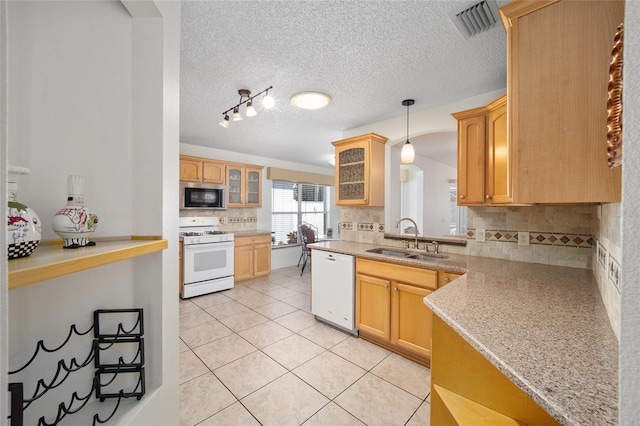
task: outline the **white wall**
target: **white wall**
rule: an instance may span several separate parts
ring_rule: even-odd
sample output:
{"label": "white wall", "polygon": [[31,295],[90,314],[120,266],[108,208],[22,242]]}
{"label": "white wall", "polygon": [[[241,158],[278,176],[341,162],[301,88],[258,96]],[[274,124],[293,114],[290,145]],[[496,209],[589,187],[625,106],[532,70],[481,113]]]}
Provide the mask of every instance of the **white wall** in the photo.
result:
{"label": "white wall", "polygon": [[[8,33],[6,24],[7,14],[7,3],[3,1],[0,5],[0,160],[0,201],[0,205],[5,206],[7,202],[7,144],[7,37]],[[8,367],[8,299],[7,266],[7,261],[3,259],[0,263],[0,389],[7,389],[8,383],[7,375]],[[0,418],[5,419],[9,411],[8,396],[3,390],[0,395]],[[6,241],[6,227],[0,227],[0,241]]]}
{"label": "white wall", "polygon": [[620,425],[636,425],[640,423],[640,359],[638,355],[640,351],[640,272],[640,219],[638,215],[640,208],[640,192],[637,187],[640,180],[640,2],[628,0],[625,4],[624,62],[623,159],[622,244],[621,311],[620,356],[619,362],[620,372]]}
{"label": "white wall", "polygon": [[[32,173],[20,180],[19,199],[34,208],[43,223],[43,239],[58,239],[51,229],[51,218],[67,201],[66,177],[71,173],[85,176],[85,202],[99,215],[99,227],[93,238],[138,235],[161,235],[170,242],[167,250],[9,291],[9,363],[14,369],[32,354],[37,339],[44,338],[49,346],[59,345],[72,323],[82,330],[92,323],[93,309],[143,307],[145,314],[145,330],[147,394],[140,402],[129,401],[118,412],[115,422],[123,424],[178,424],[177,298],[178,260],[177,245],[179,78],[179,3],[139,1],[128,4],[129,10],[121,3],[112,1],[64,2],[8,2],[9,50],[8,58],[9,72],[9,163],[29,167]],[[55,415],[57,403],[70,397],[70,392],[52,392],[52,397],[26,412],[31,425],[33,417],[47,413]],[[64,388],[84,393],[91,382],[87,381],[91,367],[71,377]],[[37,366],[18,378],[31,379],[51,373],[50,366]],[[68,350],[78,357],[86,356],[87,342],[79,341],[68,344]],[[84,408],[71,423],[86,424],[82,418],[94,408]],[[105,403],[102,412],[112,409],[113,405]]]}
{"label": "white wall", "polygon": [[[457,171],[455,167],[451,167],[416,154],[412,167],[423,170],[422,183],[419,188],[411,186],[415,192],[408,195],[421,205],[416,210],[420,215],[421,226],[419,228],[422,235],[435,237],[449,235],[450,208],[449,185],[449,180],[456,179]],[[389,184],[391,189],[390,204],[384,209],[393,225],[400,219],[400,201],[398,196],[400,181],[392,178],[394,174],[399,175],[400,165],[400,149],[395,148],[391,150],[391,176]],[[396,233],[393,228],[386,232]],[[414,171],[411,176],[416,176]]]}

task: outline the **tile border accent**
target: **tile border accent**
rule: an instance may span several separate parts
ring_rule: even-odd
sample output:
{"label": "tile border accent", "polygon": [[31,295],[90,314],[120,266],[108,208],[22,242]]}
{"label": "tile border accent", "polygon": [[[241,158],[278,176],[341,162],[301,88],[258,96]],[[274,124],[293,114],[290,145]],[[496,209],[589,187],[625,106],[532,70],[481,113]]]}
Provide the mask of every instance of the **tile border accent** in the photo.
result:
{"label": "tile border accent", "polygon": [[608,263],[607,274],[608,278],[616,288],[618,292],[620,291],[619,284],[619,279],[621,271],[621,268],[618,261],[614,257],[609,255],[608,259]]}
{"label": "tile border accent", "polygon": [[353,223],[351,222],[340,222],[339,225],[340,230],[346,230],[350,231],[353,230]]}
{"label": "tile border accent", "polygon": [[601,266],[606,269],[608,264],[607,257],[608,259],[608,250],[605,248],[603,246],[598,240],[596,240],[597,244],[597,258]]}
{"label": "tile border accent", "polygon": [[357,222],[357,229],[358,231],[362,231],[373,232],[374,230],[374,223],[368,222]]}
{"label": "tile border accent", "polygon": [[[557,246],[569,247],[588,248],[592,249],[596,243],[595,239],[592,235],[580,234],[560,233],[546,232],[530,231],[530,244]],[[485,232],[485,241],[518,243],[518,231],[510,230],[491,230],[487,229]],[[469,228],[467,231],[467,239],[472,240],[476,240],[476,229]]]}
{"label": "tile border accent", "polygon": [[226,217],[224,222],[227,223],[257,223],[257,217]]}

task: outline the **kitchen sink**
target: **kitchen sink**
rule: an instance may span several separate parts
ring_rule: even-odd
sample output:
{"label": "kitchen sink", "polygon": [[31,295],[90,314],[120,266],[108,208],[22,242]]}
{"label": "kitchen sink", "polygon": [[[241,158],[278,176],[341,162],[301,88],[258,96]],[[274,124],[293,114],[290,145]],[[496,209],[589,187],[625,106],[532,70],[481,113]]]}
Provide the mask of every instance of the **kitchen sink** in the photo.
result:
{"label": "kitchen sink", "polygon": [[423,254],[408,255],[407,257],[414,259],[421,260],[431,260],[442,259],[446,259],[449,257],[446,255],[434,253],[421,253]]}
{"label": "kitchen sink", "polygon": [[428,260],[447,259],[449,256],[441,254],[433,253],[427,253],[425,252],[419,253],[408,251],[400,250],[396,250],[389,248],[380,247],[367,250],[367,252],[380,254],[390,256],[400,257],[413,259],[420,260]]}
{"label": "kitchen sink", "polygon": [[367,252],[380,254],[389,256],[402,257],[409,257],[413,256],[411,254],[401,250],[395,250],[387,248],[385,248],[379,247],[381,248],[376,248],[367,250]]}

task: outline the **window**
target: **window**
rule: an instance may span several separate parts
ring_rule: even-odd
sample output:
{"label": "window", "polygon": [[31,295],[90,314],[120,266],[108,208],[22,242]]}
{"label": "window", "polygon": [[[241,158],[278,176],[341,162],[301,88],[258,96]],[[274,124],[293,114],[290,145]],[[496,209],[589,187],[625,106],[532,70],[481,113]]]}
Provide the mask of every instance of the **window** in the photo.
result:
{"label": "window", "polygon": [[294,231],[297,232],[297,227],[300,222],[306,222],[316,227],[320,234],[325,234],[329,218],[330,194],[328,186],[291,183],[287,182],[273,181],[272,192],[272,231],[275,239],[274,245],[288,244],[289,240],[288,234]]}
{"label": "window", "polygon": [[450,181],[449,193],[450,195],[450,234],[454,235],[459,234],[465,234],[467,230],[467,215],[466,206],[457,206],[457,186],[454,180],[453,182]]}

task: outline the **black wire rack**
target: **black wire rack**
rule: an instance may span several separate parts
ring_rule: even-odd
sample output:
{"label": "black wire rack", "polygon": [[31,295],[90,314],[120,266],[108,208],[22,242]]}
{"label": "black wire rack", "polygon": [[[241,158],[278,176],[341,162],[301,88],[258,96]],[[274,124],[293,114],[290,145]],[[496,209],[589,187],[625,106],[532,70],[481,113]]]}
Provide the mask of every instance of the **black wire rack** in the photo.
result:
{"label": "black wire rack", "polygon": [[[68,361],[62,359],[58,361],[55,373],[50,380],[38,379],[35,384],[35,389],[31,395],[24,397],[24,383],[20,382],[9,383],[10,403],[11,414],[7,418],[10,422],[10,426],[23,426],[25,412],[29,407],[51,391],[59,387],[74,373],[93,364],[95,371],[88,391],[81,395],[75,390],[68,401],[60,402],[55,415],[49,414],[50,421],[45,414],[38,419],[38,426],[56,426],[66,417],[79,412],[94,398],[102,402],[108,399],[115,400],[113,408],[109,414],[104,417],[97,413],[93,415],[92,425],[104,424],[113,418],[123,399],[134,398],[139,400],[145,395],[143,308],[134,309],[103,309],[94,311],[93,324],[84,332],[78,331],[75,324],[71,325],[67,336],[59,346],[48,349],[43,340],[38,341],[30,359],[19,368],[9,372],[10,377],[28,369],[43,353],[54,353],[62,350],[74,336],[84,336],[93,331],[94,338],[87,356],[80,361],[75,356]],[[126,329],[124,323],[130,325]]]}

